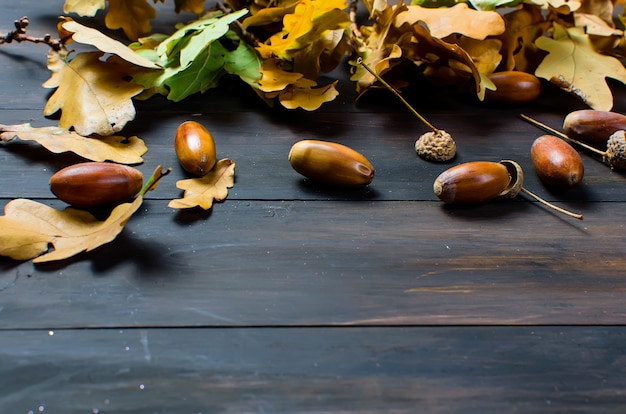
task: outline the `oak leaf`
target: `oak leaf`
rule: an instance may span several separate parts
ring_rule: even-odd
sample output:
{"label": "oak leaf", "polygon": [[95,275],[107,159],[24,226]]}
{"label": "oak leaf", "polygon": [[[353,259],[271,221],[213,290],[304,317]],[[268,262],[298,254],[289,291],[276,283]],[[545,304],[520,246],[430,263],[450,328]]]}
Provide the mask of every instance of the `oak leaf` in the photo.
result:
{"label": "oak leaf", "polygon": [[124,44],[110,37],[95,29],[83,25],[71,19],[67,19],[64,23],[61,24],[62,28],[72,33],[72,38],[75,42],[94,46],[103,52],[114,54],[128,62],[143,67],[156,69],[160,67],[148,59],[143,57]]}
{"label": "oak leaf", "polygon": [[148,150],[143,140],[135,136],[128,138],[120,136],[94,137],[85,137],[62,128],[53,126],[36,128],[27,123],[15,125],[0,125],[0,141],[9,142],[17,138],[26,141],[35,141],[53,153],[72,152],[86,159],[94,161],[110,161],[125,164],[138,164],[144,161],[142,157]]}
{"label": "oak leaf", "polygon": [[[89,212],[69,207],[64,210],[58,210],[44,204],[26,199],[16,199],[9,202],[5,207],[5,215],[0,217],[0,255],[5,256],[18,260],[26,260],[33,259],[33,263],[40,263],[66,259],[79,253],[92,250],[114,240],[124,228],[127,222],[142,204],[145,192],[153,188],[161,177],[165,175],[159,166],[148,183],[133,202],[120,204],[113,209],[106,220],[100,221]],[[53,251],[48,252],[50,244],[54,247]]]}
{"label": "oak leaf", "polygon": [[93,17],[100,10],[105,9],[106,5],[106,0],[66,0],[63,9],[64,13],[75,13],[81,16],[88,16]]}
{"label": "oak leaf", "polygon": [[198,207],[207,210],[211,208],[214,201],[224,201],[228,195],[228,188],[234,187],[235,163],[230,159],[226,158],[217,162],[214,168],[206,175],[202,177],[180,180],[175,184],[179,189],[184,190],[183,198],[171,200],[167,206],[176,209],[184,209]]}
{"label": "oak leaf", "polygon": [[151,32],[152,28],[150,20],[156,18],[156,10],[145,0],[108,0],[108,8],[105,20],[106,28],[113,29],[122,29],[129,40],[135,40]]}
{"label": "oak leaf", "polygon": [[494,11],[482,11],[469,8],[466,3],[459,3],[454,6],[449,8],[437,8],[433,9],[417,6],[408,6],[407,10],[399,14],[396,18],[395,25],[399,27],[406,23],[415,25],[421,22],[425,23],[429,30],[432,37],[439,38],[443,38],[455,33],[460,34],[475,39],[482,40],[489,36],[502,34],[505,30],[505,24],[504,20],[500,14]]}
{"label": "oak leaf", "polygon": [[350,23],[349,15],[343,10],[347,7],[345,0],[302,0],[296,7],[293,13],[286,14],[283,19],[283,30],[271,36],[266,43],[258,45],[257,49],[263,58],[278,57],[284,60],[291,60],[294,53],[303,49],[309,48],[322,37],[327,30],[334,30],[347,27]]}
{"label": "oak leaf", "polygon": [[63,66],[58,72],[53,72],[52,76],[42,85],[47,88],[57,88],[49,99],[44,109],[44,115],[49,116],[61,110],[59,126],[66,129],[74,128],[80,135],[86,136],[94,134],[108,136],[120,131],[126,123],[135,118],[135,110],[131,98],[143,90],[142,86],[128,82],[126,78],[129,70],[127,63],[112,57],[105,61],[101,60],[103,52],[85,52],[77,55]]}
{"label": "oak leaf", "polygon": [[592,108],[600,110],[610,110],[613,106],[613,97],[610,89],[606,81],[607,76],[626,84],[626,70],[618,59],[598,53],[594,48],[583,28],[578,27],[566,28],[554,22],[554,38],[542,37],[536,40],[537,47],[549,53],[543,60],[535,72],[536,76],[549,80],[565,90],[575,95]]}

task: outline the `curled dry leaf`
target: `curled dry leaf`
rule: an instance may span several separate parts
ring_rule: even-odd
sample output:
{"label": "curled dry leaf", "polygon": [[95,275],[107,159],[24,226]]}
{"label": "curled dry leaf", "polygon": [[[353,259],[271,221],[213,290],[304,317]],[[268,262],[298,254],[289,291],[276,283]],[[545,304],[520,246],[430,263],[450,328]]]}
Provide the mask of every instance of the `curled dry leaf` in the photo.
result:
{"label": "curled dry leaf", "polygon": [[96,138],[85,137],[63,128],[51,126],[47,127],[32,127],[29,123],[13,125],[0,125],[0,141],[9,142],[17,138],[26,141],[35,141],[53,153],[72,152],[88,160],[97,161],[110,161],[122,164],[139,164],[144,161],[142,157],[148,150],[144,141],[135,136],[128,138],[121,136],[112,136]]}
{"label": "curled dry leaf", "polygon": [[206,175],[202,177],[182,180],[178,181],[176,185],[180,189],[184,190],[183,198],[171,200],[168,206],[177,209],[182,209],[200,207],[205,210],[211,209],[214,201],[223,201],[228,195],[228,188],[234,187],[234,177],[235,163],[230,159],[226,158],[217,162],[214,168]]}
{"label": "curled dry leaf", "polygon": [[[132,203],[124,203],[115,207],[106,220],[100,221],[87,211],[71,208],[59,210],[28,199],[14,199],[5,206],[5,215],[0,217],[0,255],[7,256],[17,260],[26,260],[33,259],[34,263],[46,262],[65,259],[85,251],[90,251],[114,240],[123,229],[130,218],[142,204],[144,194],[155,187],[159,180],[170,171],[163,172],[159,165],[140,193]],[[50,244],[54,247],[54,251],[48,252]]]}

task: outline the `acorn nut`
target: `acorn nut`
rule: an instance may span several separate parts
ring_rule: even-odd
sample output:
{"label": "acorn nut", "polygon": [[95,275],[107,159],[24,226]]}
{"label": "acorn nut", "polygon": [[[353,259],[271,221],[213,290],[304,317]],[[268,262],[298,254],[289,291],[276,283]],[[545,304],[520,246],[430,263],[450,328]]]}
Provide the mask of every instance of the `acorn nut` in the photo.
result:
{"label": "acorn nut", "polygon": [[626,130],[626,115],[616,112],[588,109],[572,111],[564,117],[563,126],[563,130],[568,137],[593,146],[600,149],[607,148],[607,141],[612,134],[620,130]]}
{"label": "acorn nut", "polygon": [[495,90],[486,89],[484,98],[485,102],[511,105],[520,105],[532,102],[539,97],[542,91],[542,85],[540,79],[534,75],[530,73],[519,71],[502,71],[493,73],[487,76],[496,86]]}
{"label": "acorn nut", "polygon": [[174,145],[176,154],[179,161],[184,170],[193,175],[200,176],[204,176],[212,170],[216,162],[216,149],[213,137],[209,131],[201,124],[195,121],[186,121],[179,125],[176,131]]}
{"label": "acorn nut", "polygon": [[433,188],[436,196],[441,200],[448,204],[471,205],[486,203],[507,192],[508,187],[511,182],[511,177],[506,166],[501,163],[485,161],[473,161],[454,166],[445,171],[438,176],[434,182]]}
{"label": "acorn nut", "polygon": [[141,189],[143,185],[143,174],[135,168],[125,165],[103,162],[85,162],[66,167],[54,174],[50,180],[51,191],[61,200],[75,207],[84,209],[111,206],[127,201],[136,195]]}
{"label": "acorn nut", "polygon": [[546,184],[550,186],[566,188],[576,186],[582,181],[584,173],[584,167],[582,158],[576,150],[569,144],[563,140],[553,135],[542,135],[535,140],[531,147],[531,157],[537,173],[540,179]]}
{"label": "acorn nut", "polygon": [[374,167],[362,154],[342,144],[317,140],[302,140],[293,145],[288,156],[289,162],[295,171],[313,181],[330,185],[350,187],[367,185],[372,182],[375,172]]}

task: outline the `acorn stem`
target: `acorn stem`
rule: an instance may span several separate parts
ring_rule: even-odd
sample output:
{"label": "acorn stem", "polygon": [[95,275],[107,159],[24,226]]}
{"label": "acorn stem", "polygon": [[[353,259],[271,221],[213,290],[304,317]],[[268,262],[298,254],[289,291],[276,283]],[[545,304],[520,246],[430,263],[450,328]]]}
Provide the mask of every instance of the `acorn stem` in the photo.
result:
{"label": "acorn stem", "polygon": [[520,191],[529,196],[539,202],[547,206],[552,209],[571,217],[581,220],[583,219],[583,215],[574,213],[559,207],[547,201],[535,194],[523,187],[522,187]]}
{"label": "acorn stem", "polygon": [[588,150],[598,154],[602,156],[606,156],[606,152],[599,150],[598,149],[576,140],[569,137],[565,134],[524,114],[520,114],[520,117],[530,123],[560,138],[578,145]]}
{"label": "acorn stem", "polygon": [[365,63],[361,57],[358,57],[356,61],[359,64],[369,72],[373,76],[384,86],[394,94],[410,111],[414,115],[423,123],[428,127],[435,133],[439,133],[439,129],[438,129],[433,125],[429,122],[412,107],[402,96],[399,92],[384,80],[377,74]]}
{"label": "acorn stem", "polygon": [[167,175],[171,172],[171,168],[168,168],[164,173],[161,165],[158,165],[152,175],[140,191],[138,195],[143,197],[147,192],[152,190],[156,187],[158,183],[161,178]]}

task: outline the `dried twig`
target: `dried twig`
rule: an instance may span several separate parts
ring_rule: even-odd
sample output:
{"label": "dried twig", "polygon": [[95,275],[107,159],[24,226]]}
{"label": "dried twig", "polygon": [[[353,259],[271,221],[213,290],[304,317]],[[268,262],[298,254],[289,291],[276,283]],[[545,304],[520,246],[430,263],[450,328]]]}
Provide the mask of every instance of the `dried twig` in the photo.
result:
{"label": "dried twig", "polygon": [[22,43],[23,42],[42,43],[46,44],[56,51],[63,50],[64,46],[61,40],[53,39],[51,35],[46,34],[42,37],[35,37],[27,35],[27,28],[30,24],[28,17],[25,16],[14,22],[15,30],[12,31],[0,37],[0,44],[8,44],[14,42]]}

